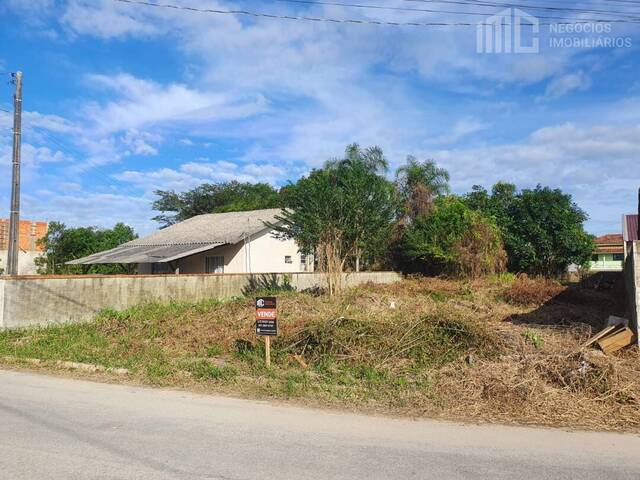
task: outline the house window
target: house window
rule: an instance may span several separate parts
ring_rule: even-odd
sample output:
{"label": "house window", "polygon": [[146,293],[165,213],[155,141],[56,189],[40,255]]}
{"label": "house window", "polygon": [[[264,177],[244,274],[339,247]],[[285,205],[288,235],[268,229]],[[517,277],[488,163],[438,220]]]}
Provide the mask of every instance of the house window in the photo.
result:
{"label": "house window", "polygon": [[307,256],[303,254],[300,257],[300,262],[302,265],[306,265],[307,261]]}
{"label": "house window", "polygon": [[624,261],[624,254],[622,253],[614,253],[613,256],[613,260],[616,261]]}
{"label": "house window", "polygon": [[151,267],[152,274],[163,274],[172,273],[172,272],[168,263],[153,263],[152,262]]}
{"label": "house window", "polygon": [[290,256],[288,255],[284,257],[284,260],[286,264],[290,264],[294,263],[292,261],[292,256]]}
{"label": "house window", "polygon": [[207,256],[205,259],[205,273],[224,273],[224,256]]}

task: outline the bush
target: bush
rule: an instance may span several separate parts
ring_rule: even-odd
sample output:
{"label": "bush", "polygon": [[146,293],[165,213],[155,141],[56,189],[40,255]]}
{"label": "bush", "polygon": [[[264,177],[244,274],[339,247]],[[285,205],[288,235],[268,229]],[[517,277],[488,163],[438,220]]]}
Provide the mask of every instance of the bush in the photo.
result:
{"label": "bush", "polygon": [[485,325],[460,317],[455,313],[442,311],[438,316],[428,315],[415,319],[401,317],[363,320],[340,318],[310,323],[298,332],[291,345],[296,347],[291,351],[305,356],[311,364],[323,363],[328,359],[335,359],[354,366],[366,365],[378,369],[409,364],[423,365],[442,365],[456,360],[472,352],[477,353],[480,357],[493,355],[500,350],[499,341]]}
{"label": "bush", "polygon": [[422,272],[439,274],[444,273],[469,277],[475,277],[502,272],[506,265],[506,257],[499,231],[495,223],[481,213],[470,209],[459,199],[453,196],[438,198],[435,202],[435,211],[431,214],[418,217],[415,222],[405,230],[402,248],[403,254],[410,260],[422,262]]}

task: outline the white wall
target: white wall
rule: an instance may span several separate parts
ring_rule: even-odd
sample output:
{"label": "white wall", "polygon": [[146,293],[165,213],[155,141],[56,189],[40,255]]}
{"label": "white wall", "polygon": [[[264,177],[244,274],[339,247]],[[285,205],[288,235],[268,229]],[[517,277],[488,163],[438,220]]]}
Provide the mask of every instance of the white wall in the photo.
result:
{"label": "white wall", "polygon": [[[37,274],[37,271],[35,263],[35,259],[43,254],[39,252],[29,251],[19,251],[18,262],[18,275],[33,275]],[[0,250],[0,269],[3,269],[6,273],[7,266],[8,250]]]}
{"label": "white wall", "polygon": [[[7,328],[54,324],[88,320],[105,308],[120,310],[145,302],[199,302],[207,299],[222,298],[245,295],[253,280],[260,280],[261,275],[238,274],[234,275],[91,275],[23,277],[0,277],[0,328]],[[326,276],[319,273],[291,273],[289,274],[267,275],[267,280],[282,284],[286,281],[297,290],[326,286]],[[390,283],[398,281],[402,278],[400,274],[392,272],[343,273],[343,285],[347,287],[368,283]]]}
{"label": "white wall", "polygon": [[[250,272],[244,272],[246,273],[297,272],[306,271],[313,272],[313,263],[311,257],[307,255],[307,270],[301,263],[301,255],[297,245],[294,240],[282,240],[274,238],[271,231],[266,230],[258,234],[253,236],[248,246],[250,262]],[[285,256],[290,256],[293,263],[285,263]],[[243,254],[248,255],[243,247]]]}
{"label": "white wall", "polygon": [[[252,236],[246,248],[243,241],[233,245],[225,245],[178,260],[177,265],[181,274],[205,273],[206,256],[224,256],[224,273],[276,273],[313,272],[313,260],[311,256],[307,256],[307,266],[301,265],[301,255],[294,240],[281,240],[273,237],[271,231],[265,230],[260,233]],[[140,274],[151,274],[151,264],[140,264],[138,270]],[[291,256],[292,263],[285,263],[285,256]]]}

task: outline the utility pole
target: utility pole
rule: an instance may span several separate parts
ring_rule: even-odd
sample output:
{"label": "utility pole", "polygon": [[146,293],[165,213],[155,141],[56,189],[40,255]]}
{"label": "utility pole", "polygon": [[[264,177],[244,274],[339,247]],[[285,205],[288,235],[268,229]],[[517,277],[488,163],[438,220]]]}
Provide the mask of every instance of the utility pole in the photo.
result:
{"label": "utility pole", "polygon": [[9,237],[7,268],[7,275],[18,275],[18,270],[20,211],[20,161],[21,139],[22,94],[22,72],[19,71],[12,74],[12,82],[15,86],[14,103],[13,147],[11,202],[10,214]]}

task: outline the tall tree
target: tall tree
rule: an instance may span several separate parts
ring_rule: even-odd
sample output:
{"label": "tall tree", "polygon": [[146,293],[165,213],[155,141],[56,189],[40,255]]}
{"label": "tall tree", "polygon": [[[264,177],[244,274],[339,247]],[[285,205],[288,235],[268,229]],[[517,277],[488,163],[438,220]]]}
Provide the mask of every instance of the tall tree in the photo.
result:
{"label": "tall tree", "polygon": [[50,222],[46,236],[37,242],[44,248],[44,255],[35,261],[40,274],[84,274],[93,273],[106,274],[133,273],[136,265],[65,265],[66,262],[96,253],[114,248],[137,237],[133,229],[122,223],[118,223],[111,229],[100,229],[96,227],[84,227],[68,228],[62,222]]}
{"label": "tall tree", "polygon": [[351,155],[348,148],[345,159],[329,161],[324,168],[315,170],[287,188],[286,207],[272,226],[282,238],[293,238],[308,253],[315,253],[320,269],[326,273],[330,294],[335,293],[341,287],[341,275],[350,259],[354,260],[355,267],[359,269],[361,257],[371,259],[386,248],[397,209],[395,202],[393,187],[384,177],[376,173],[377,167],[371,162],[358,155]]}
{"label": "tall tree", "polygon": [[421,215],[430,213],[433,208],[433,202],[436,197],[450,192],[449,185],[450,176],[447,170],[439,167],[431,160],[421,162],[413,156],[408,156],[405,164],[396,170],[396,185],[400,196],[403,202],[405,211],[405,219],[409,224]]}
{"label": "tall tree", "polygon": [[275,208],[281,206],[281,197],[278,191],[270,185],[265,183],[242,183],[234,181],[215,184],[203,184],[189,191],[178,193],[172,190],[168,191],[158,190],[154,192],[159,198],[153,202],[153,209],[162,213],[152,219],[168,226],[200,214]]}
{"label": "tall tree", "polygon": [[[387,220],[392,213],[386,210],[385,206],[395,207],[391,185],[383,178],[388,170],[388,162],[381,148],[377,146],[362,148],[356,143],[346,146],[344,159],[326,161],[325,168],[334,170],[336,174],[341,176],[342,184],[347,204],[352,205],[352,225],[353,233],[354,267],[356,272],[360,271],[361,263],[363,256],[367,256],[369,261],[383,253],[387,246],[390,233],[391,223]],[[372,205],[378,205],[384,207],[380,213],[368,211]],[[374,235],[370,233],[379,227],[384,224],[383,230]]]}

